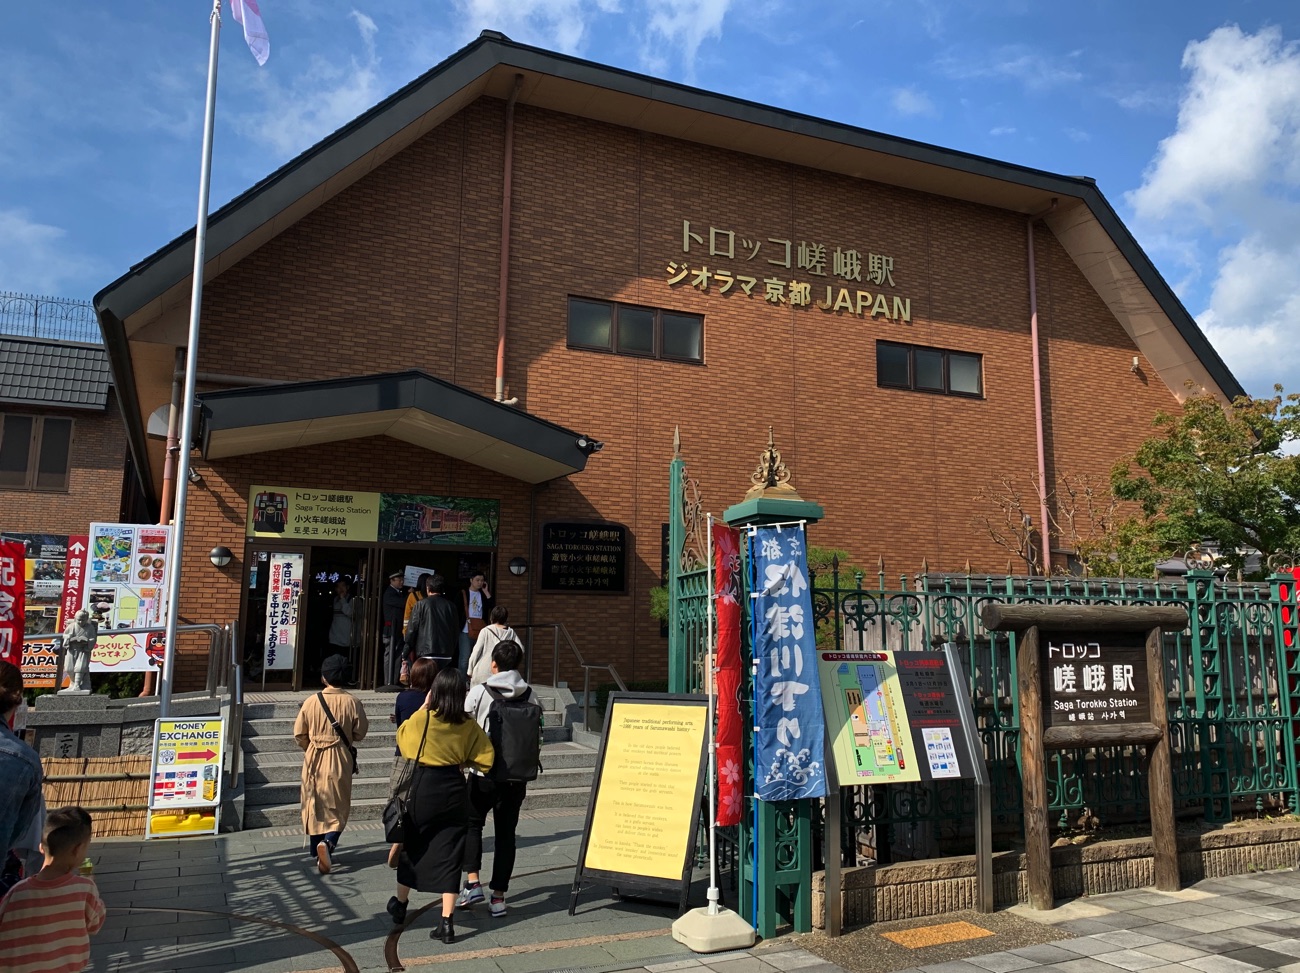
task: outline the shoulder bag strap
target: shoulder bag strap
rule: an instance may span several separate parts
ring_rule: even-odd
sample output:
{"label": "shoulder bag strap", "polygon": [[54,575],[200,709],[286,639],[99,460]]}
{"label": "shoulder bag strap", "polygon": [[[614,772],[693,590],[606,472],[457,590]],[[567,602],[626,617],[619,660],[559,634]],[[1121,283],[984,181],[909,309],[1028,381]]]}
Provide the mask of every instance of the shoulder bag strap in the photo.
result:
{"label": "shoulder bag strap", "polygon": [[327,718],[339,737],[346,746],[351,746],[351,742],[337,721],[334,717],[325,700],[322,692],[318,692],[316,696]]}

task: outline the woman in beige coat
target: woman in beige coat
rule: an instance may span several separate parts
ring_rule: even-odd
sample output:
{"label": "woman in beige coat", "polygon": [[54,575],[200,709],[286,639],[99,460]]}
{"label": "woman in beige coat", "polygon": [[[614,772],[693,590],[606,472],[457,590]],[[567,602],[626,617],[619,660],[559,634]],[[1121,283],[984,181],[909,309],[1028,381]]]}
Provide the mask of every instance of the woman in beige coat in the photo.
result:
{"label": "woman in beige coat", "polygon": [[305,755],[301,779],[302,826],[309,837],[309,851],[317,859],[319,871],[328,875],[332,866],[332,854],[349,818],[353,776],[355,772],[355,744],[366,736],[368,722],[364,709],[358,700],[342,688],[350,679],[350,665],[346,657],[333,654],[322,663],[322,678],[325,688],[305,701],[295,721],[294,736]]}

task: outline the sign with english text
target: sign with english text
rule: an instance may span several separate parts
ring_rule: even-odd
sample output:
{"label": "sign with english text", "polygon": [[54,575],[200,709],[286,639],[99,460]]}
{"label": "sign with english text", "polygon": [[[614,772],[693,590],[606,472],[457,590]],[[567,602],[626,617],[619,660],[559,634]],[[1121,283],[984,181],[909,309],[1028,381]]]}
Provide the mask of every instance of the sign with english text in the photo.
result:
{"label": "sign with english text", "polygon": [[1042,690],[1045,712],[1045,727],[1089,725],[1098,726],[1147,723],[1151,720],[1145,634],[1043,632]]}
{"label": "sign with english text", "polygon": [[749,530],[752,604],[751,609],[754,661],[755,795],[759,800],[774,801],[824,797],[827,792],[824,758],[825,721],[818,677],[811,598],[807,577],[805,533],[802,527],[756,527]]}

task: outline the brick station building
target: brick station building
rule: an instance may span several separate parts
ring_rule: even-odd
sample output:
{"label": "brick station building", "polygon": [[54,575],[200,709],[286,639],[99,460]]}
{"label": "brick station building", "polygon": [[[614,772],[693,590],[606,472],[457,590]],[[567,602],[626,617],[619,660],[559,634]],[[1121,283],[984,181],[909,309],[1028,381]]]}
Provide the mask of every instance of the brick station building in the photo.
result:
{"label": "brick station building", "polygon": [[[480,566],[514,622],[562,622],[590,662],[615,662],[626,678],[663,678],[667,644],[649,610],[649,590],[659,582],[674,427],[710,510],[739,501],[770,425],[802,495],[826,506],[812,540],[901,566],[1001,570],[1007,554],[972,527],[977,489],[1001,473],[1035,472],[1041,439],[1044,471],[1102,474],[1193,386],[1229,398],[1243,391],[1091,179],[1061,176],[803,116],[519,45],[490,32],[216,211],[210,219],[199,360],[202,419],[187,516],[181,615],[192,621],[239,621],[251,654],[265,641],[267,618],[286,609],[268,605],[267,575],[275,563],[305,574],[294,667],[276,677],[312,683],[301,661],[323,650],[334,576],[354,578],[367,599],[357,652],[364,684],[376,681],[379,593],[389,570],[438,569],[458,585]],[[95,298],[135,461],[154,504],[163,492],[164,442],[146,434],[150,416],[166,413],[187,324],[193,232],[148,257]],[[199,646],[181,655],[180,688],[202,680]],[[550,632],[538,637],[540,678],[549,676]],[[235,555],[223,569],[208,562],[217,545]],[[565,650],[560,678],[582,678]]]}

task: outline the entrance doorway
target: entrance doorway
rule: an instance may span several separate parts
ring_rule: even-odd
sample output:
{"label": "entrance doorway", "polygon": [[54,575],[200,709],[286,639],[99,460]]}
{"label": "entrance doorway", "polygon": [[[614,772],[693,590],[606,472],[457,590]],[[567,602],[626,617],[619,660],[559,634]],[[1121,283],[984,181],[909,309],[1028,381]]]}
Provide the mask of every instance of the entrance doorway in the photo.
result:
{"label": "entrance doorway", "polygon": [[[448,594],[460,612],[471,576],[481,570],[494,585],[495,550],[491,548],[452,548],[428,545],[294,545],[263,541],[250,543],[247,550],[243,621],[245,669],[250,685],[311,690],[320,687],[320,665],[327,656],[342,651],[352,661],[356,685],[365,690],[382,685],[383,631],[381,612],[382,589],[392,571],[402,572],[406,591],[413,590],[421,573],[438,573],[447,579]],[[346,583],[350,592],[350,616],[338,600],[338,582]]]}

